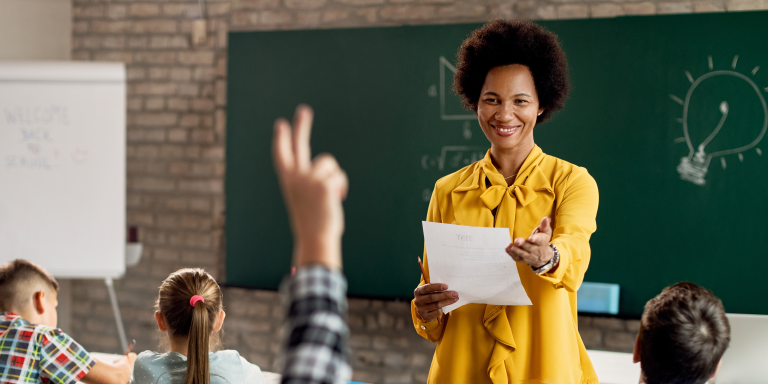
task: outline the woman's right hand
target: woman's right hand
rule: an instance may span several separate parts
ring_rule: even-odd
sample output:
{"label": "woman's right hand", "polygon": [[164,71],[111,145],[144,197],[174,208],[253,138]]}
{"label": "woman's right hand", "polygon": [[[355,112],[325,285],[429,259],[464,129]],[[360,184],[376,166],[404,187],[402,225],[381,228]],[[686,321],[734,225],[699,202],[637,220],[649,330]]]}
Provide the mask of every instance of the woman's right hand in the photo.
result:
{"label": "woman's right hand", "polygon": [[454,303],[458,301],[459,297],[457,292],[453,291],[447,291],[448,287],[447,284],[438,284],[427,284],[417,287],[414,291],[415,298],[414,302],[418,316],[425,322],[430,322],[439,319],[442,314],[441,308]]}

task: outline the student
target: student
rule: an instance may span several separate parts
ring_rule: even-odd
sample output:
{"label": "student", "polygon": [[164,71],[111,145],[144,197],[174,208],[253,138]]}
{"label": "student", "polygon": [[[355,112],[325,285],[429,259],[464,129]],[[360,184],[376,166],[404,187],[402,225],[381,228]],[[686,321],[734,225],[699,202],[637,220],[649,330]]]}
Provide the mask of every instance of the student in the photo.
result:
{"label": "student", "polygon": [[171,274],[161,285],[155,307],[155,317],[159,330],[165,333],[170,347],[170,352],[162,353],[147,351],[140,353],[136,361],[131,383],[142,384],[168,383],[207,384],[214,382],[245,383],[263,383],[263,376],[259,367],[250,363],[233,350],[212,351],[220,345],[219,333],[226,315],[223,309],[223,296],[219,286],[213,277],[201,269],[181,269]]}
{"label": "student", "polygon": [[290,282],[286,357],[282,380],[282,384],[327,384],[348,382],[352,373],[348,363],[348,328],[346,322],[347,305],[346,300],[346,281],[341,273],[341,239],[344,228],[344,216],[342,202],[346,197],[348,186],[346,174],[331,155],[320,155],[312,160],[309,142],[312,123],[312,110],[306,106],[299,106],[296,112],[294,130],[285,119],[276,120],[273,144],[274,162],[290,217],[294,239],[294,264],[299,268]]}
{"label": "student", "polygon": [[68,335],[57,327],[57,296],[58,284],[54,277],[38,265],[25,260],[17,259],[0,266],[0,354],[0,383],[75,383],[79,381],[89,384],[104,383],[124,384],[128,382],[136,355],[131,353],[112,363],[103,362],[94,360],[88,352]]}
{"label": "student", "polygon": [[703,384],[715,376],[721,359],[730,341],[730,327],[721,301],[710,291],[689,282],[681,282],[666,288],[657,296],[647,303],[641,319],[641,325],[634,350],[633,361],[641,364],[641,383],[650,384]]}

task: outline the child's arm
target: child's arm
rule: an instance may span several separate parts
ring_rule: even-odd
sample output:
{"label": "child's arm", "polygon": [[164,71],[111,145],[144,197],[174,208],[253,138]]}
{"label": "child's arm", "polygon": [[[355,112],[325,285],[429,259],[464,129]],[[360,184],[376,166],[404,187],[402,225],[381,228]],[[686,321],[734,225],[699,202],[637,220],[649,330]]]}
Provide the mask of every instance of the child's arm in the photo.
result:
{"label": "child's arm", "polygon": [[347,307],[346,296],[346,280],[340,272],[332,270],[323,265],[305,266],[300,266],[296,274],[290,281],[287,338],[285,364],[282,371],[282,383],[322,384],[337,383],[347,383],[351,376],[348,345],[349,332],[346,322]]}
{"label": "child's arm", "polygon": [[290,216],[294,237],[294,262],[299,269],[291,280],[289,292],[291,302],[288,313],[288,341],[282,383],[318,384],[323,383],[347,383],[351,376],[347,344],[349,332],[346,322],[347,307],[346,296],[346,280],[340,272],[342,266],[341,253],[341,239],[344,228],[344,218],[342,202],[347,195],[348,185],[346,174],[331,155],[321,155],[311,161],[310,136],[312,121],[312,110],[306,106],[301,106],[297,108],[294,130],[284,119],[276,122],[273,150],[277,172]]}
{"label": "child's arm", "polygon": [[95,364],[91,369],[80,381],[86,384],[125,384],[129,382],[134,363],[136,357],[136,353],[131,353],[111,363],[100,361]]}
{"label": "child's arm", "polygon": [[40,337],[37,341],[41,346],[40,370],[41,378],[47,379],[51,382],[66,383],[79,381],[89,384],[125,384],[129,382],[136,354],[130,353],[112,363],[97,361],[79,344],[68,335],[59,329],[51,328],[40,333]]}

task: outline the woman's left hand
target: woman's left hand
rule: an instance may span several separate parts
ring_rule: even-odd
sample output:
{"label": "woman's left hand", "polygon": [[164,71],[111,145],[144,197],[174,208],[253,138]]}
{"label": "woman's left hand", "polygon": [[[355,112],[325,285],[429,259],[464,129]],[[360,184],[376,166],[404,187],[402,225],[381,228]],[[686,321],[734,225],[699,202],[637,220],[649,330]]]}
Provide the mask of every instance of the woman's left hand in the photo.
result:
{"label": "woman's left hand", "polygon": [[506,252],[517,262],[525,263],[534,268],[539,268],[551,260],[554,255],[553,250],[549,245],[552,235],[552,230],[550,227],[551,219],[548,217],[544,217],[537,228],[528,239],[522,238],[517,238],[506,248]]}

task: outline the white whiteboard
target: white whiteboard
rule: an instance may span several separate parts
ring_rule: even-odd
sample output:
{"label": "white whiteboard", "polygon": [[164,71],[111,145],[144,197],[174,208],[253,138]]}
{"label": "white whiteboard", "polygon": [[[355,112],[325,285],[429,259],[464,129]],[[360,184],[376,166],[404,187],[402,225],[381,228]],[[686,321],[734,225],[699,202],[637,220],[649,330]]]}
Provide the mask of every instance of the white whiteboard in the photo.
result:
{"label": "white whiteboard", "polygon": [[57,277],[120,277],[125,271],[126,220],[125,215],[125,165],[126,93],[124,65],[117,63],[0,61],[0,264],[20,257],[40,264]]}

